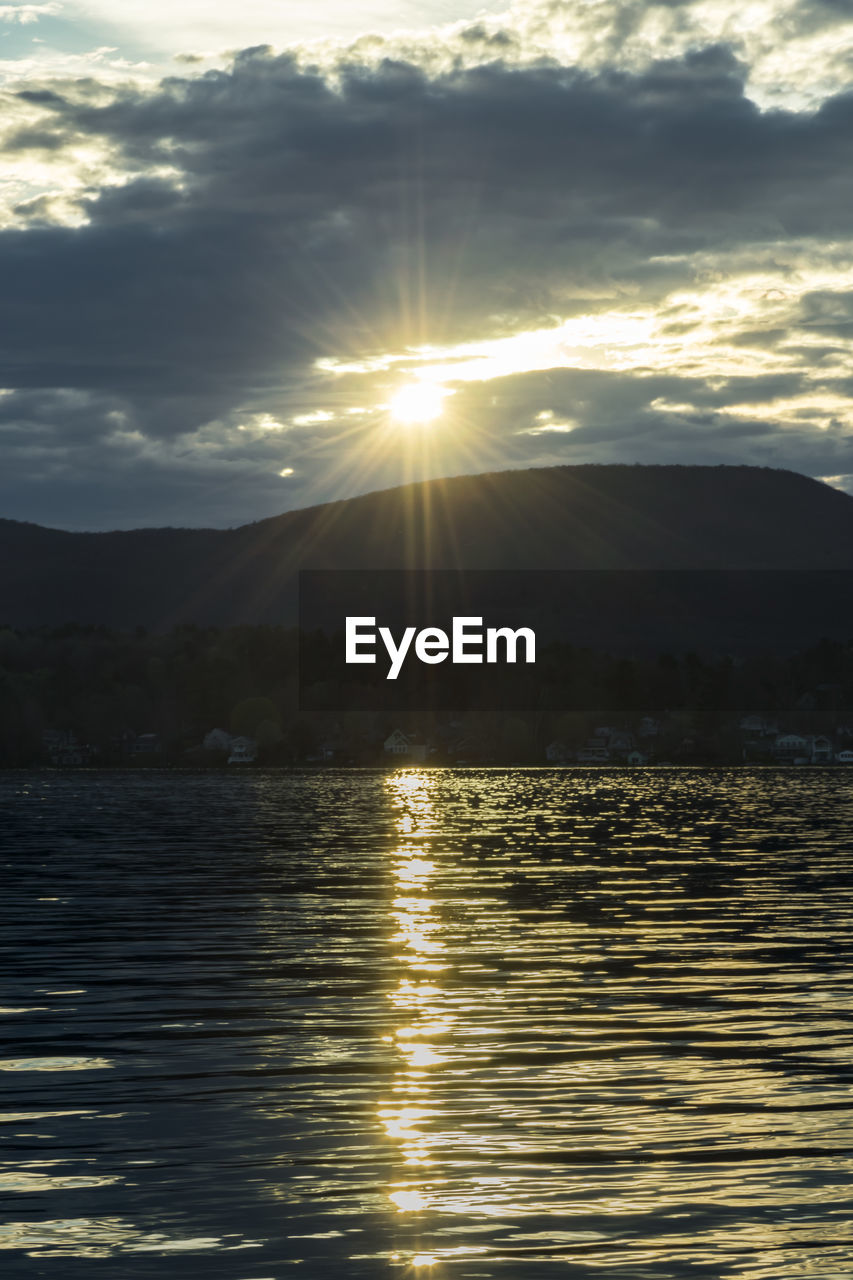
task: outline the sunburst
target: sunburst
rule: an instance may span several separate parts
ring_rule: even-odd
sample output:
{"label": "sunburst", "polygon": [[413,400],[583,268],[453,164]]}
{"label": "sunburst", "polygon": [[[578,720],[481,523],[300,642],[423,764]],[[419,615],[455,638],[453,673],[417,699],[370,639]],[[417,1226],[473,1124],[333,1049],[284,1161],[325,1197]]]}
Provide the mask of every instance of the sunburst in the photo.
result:
{"label": "sunburst", "polygon": [[435,421],[443,411],[445,398],[449,393],[441,384],[426,380],[417,380],[403,385],[394,395],[389,404],[389,410],[392,420],[403,425],[423,425]]}

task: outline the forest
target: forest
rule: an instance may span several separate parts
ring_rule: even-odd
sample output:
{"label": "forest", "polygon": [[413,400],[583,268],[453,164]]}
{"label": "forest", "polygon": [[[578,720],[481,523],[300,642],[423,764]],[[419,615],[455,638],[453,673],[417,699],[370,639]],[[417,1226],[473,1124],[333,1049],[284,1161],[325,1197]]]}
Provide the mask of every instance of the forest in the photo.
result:
{"label": "forest", "polygon": [[[165,633],[70,624],[64,626],[0,630],[0,766],[33,766],[50,762],[50,743],[62,739],[85,748],[83,762],[103,766],[151,765],[216,766],[226,763],[224,749],[203,745],[213,729],[255,740],[258,764],[289,766],[322,761],[362,764],[382,762],[384,740],[397,728],[426,745],[434,761],[544,762],[546,748],[556,740],[573,751],[605,724],[639,740],[643,724],[656,726],[642,748],[655,759],[714,761],[773,758],[771,733],[826,734],[841,748],[853,734],[853,644],[824,639],[790,654],[711,657],[696,653],[627,657],[561,643],[543,647],[528,687],[504,687],[496,677],[488,686],[460,686],[457,705],[431,706],[427,690],[412,689],[404,706],[399,692],[330,665],[329,639],[280,626],[248,625],[221,628],[180,625]],[[759,735],[743,725],[749,717],[769,727]]]}

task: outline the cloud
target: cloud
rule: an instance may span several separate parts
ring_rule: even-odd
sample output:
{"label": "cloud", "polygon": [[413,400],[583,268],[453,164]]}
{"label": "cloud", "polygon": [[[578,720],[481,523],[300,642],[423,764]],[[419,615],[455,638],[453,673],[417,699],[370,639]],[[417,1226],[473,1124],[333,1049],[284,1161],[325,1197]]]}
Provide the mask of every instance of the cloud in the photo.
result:
{"label": "cloud", "polygon": [[27,25],[37,22],[40,18],[57,16],[61,11],[63,6],[58,3],[46,2],[48,3],[0,4],[0,22],[15,23]]}
{"label": "cloud", "polygon": [[[2,383],[15,393],[0,400],[0,447],[8,460],[6,510],[63,511],[66,523],[97,483],[110,494],[92,520],[152,520],[224,523],[421,474],[561,460],[773,461],[825,475],[853,474],[849,437],[853,278],[848,222],[853,193],[853,93],[835,91],[815,105],[759,106],[745,33],[689,48],[705,6],[607,3],[575,6],[577,48],[587,50],[595,18],[602,38],[594,57],[559,58],[563,6],[516,7],[510,18],[456,24],[450,42],[421,39],[408,58],[376,40],[313,63],[297,51],[243,50],[227,69],[172,76],[154,85],[98,77],[34,79],[7,95],[5,156],[17,183],[0,236]],[[437,377],[455,391],[427,446],[393,427],[385,408],[402,380]],[[844,26],[843,5],[787,5],[788,39],[796,43]],[[649,34],[653,16],[686,47],[663,58]]]}

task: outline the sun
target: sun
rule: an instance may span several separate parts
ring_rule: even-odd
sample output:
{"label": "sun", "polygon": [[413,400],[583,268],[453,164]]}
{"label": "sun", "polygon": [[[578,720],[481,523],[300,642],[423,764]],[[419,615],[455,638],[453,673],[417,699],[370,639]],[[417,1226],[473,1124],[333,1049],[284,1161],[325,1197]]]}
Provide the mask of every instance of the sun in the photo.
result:
{"label": "sun", "polygon": [[435,382],[420,380],[403,385],[392,398],[389,404],[390,415],[396,422],[407,425],[425,424],[433,421],[441,415],[444,405],[444,399],[450,393],[442,386]]}

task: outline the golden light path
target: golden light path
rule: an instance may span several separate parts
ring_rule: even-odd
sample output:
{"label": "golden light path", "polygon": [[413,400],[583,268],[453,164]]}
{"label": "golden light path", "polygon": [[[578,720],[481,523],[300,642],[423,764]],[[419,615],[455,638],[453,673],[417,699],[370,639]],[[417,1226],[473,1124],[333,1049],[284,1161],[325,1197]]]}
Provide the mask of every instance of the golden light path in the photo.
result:
{"label": "golden light path", "polygon": [[[378,1112],[387,1135],[396,1143],[412,1176],[394,1182],[387,1193],[398,1214],[417,1213],[430,1207],[430,1195],[421,1176],[432,1167],[430,1125],[438,1117],[430,1099],[432,1073],[439,1071],[446,1060],[437,1043],[449,1036],[455,1020],[444,999],[440,978],[445,967],[442,928],[437,902],[429,893],[437,865],[428,857],[429,841],[438,823],[432,798],[433,782],[428,773],[408,770],[391,775],[387,782],[396,814],[399,843],[394,855],[395,896],[392,902],[392,917],[397,930],[392,937],[405,972],[389,997],[401,1023],[387,1039],[394,1042],[401,1062],[392,1087],[392,1097],[382,1103]],[[428,1253],[415,1252],[408,1260],[413,1268],[433,1267],[439,1259]]]}

